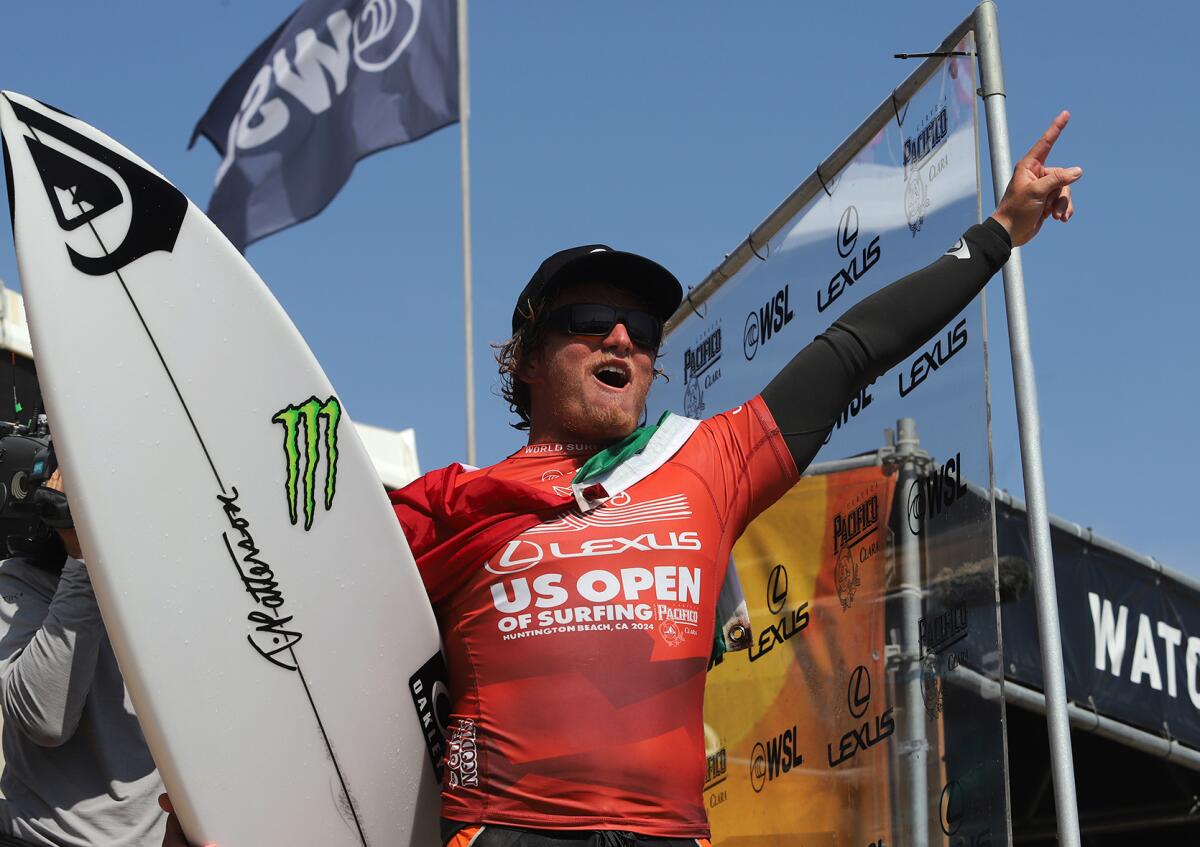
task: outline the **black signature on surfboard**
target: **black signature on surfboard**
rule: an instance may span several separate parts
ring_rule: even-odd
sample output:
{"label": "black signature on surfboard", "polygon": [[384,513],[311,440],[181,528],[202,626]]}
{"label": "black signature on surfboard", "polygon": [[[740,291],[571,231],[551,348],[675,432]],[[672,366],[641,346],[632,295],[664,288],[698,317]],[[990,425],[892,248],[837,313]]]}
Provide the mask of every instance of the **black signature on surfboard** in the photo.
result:
{"label": "black signature on surfboard", "polygon": [[[258,604],[266,608],[269,612],[256,609],[248,613],[247,620],[255,626],[255,631],[247,635],[247,640],[260,655],[277,666],[293,671],[297,670],[292,648],[303,636],[298,630],[287,628],[294,616],[280,614],[285,599],[270,565],[260,558],[260,551],[251,534],[249,521],[241,515],[242,510],[238,502],[239,494],[236,487],[231,486],[229,495],[221,494],[217,495],[231,528],[238,536],[237,542],[231,542],[229,532],[221,533],[228,551],[245,589]],[[234,545],[241,551],[240,555],[234,549]]]}

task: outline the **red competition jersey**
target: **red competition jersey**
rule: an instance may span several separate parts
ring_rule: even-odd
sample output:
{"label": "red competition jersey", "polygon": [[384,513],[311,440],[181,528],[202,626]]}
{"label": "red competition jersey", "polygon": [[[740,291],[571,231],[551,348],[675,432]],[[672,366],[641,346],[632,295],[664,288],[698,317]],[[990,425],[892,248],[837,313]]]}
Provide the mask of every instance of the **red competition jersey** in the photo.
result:
{"label": "red competition jersey", "polygon": [[[797,481],[798,471],[764,403],[758,399],[703,422],[681,449],[653,474],[584,515],[576,508],[522,532],[465,574],[460,588],[434,604],[449,668],[451,701],[442,815],[452,820],[546,829],[617,829],[664,837],[707,837],[709,830],[701,793],[705,776],[703,698],[707,664],[713,644],[716,601],[733,544],[749,522]],[[461,475],[459,485],[482,476],[519,481],[570,500],[570,480],[595,446],[533,444],[494,466]]]}

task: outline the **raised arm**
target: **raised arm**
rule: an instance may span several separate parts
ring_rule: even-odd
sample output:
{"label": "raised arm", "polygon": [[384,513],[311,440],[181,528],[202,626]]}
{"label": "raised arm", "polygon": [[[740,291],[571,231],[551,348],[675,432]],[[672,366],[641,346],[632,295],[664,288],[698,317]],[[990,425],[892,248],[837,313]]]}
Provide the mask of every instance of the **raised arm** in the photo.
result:
{"label": "raised arm", "polygon": [[1064,110],[1014,169],[1014,174],[997,209],[985,223],[971,227],[954,247],[932,264],[889,285],[852,307],[809,345],[800,351],[766,387],[762,396],[782,432],[798,468],[802,470],[812,461],[841,411],[860,390],[915,351],[964,308],[1008,258],[1011,248],[1031,241],[1049,216],[1066,223],[1075,213],[1070,185],[1081,177],[1082,169],[1046,167],[1046,159],[1070,117]]}

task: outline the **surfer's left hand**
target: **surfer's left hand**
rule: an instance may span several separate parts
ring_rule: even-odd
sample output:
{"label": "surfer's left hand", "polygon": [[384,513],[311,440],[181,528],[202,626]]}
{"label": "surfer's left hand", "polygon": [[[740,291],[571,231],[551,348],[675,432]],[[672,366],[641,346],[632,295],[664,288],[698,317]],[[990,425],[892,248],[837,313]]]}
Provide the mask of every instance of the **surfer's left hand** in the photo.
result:
{"label": "surfer's left hand", "polygon": [[1069,112],[1064,110],[1057,116],[1043,135],[1016,165],[1004,195],[992,216],[1009,232],[1013,247],[1018,247],[1028,242],[1037,234],[1045,220],[1050,217],[1065,223],[1074,215],[1075,209],[1070,186],[1082,176],[1082,168],[1047,167],[1046,160],[1070,118]]}
{"label": "surfer's left hand", "polygon": [[[163,840],[162,847],[190,847],[185,837],[177,816],[174,811],[168,794],[164,793],[158,796],[158,802],[161,809],[169,814]],[[215,843],[204,846],[207,847],[218,847]]]}
{"label": "surfer's left hand", "polygon": [[[73,527],[55,527],[69,556],[76,559],[82,559],[82,553],[77,533]],[[59,492],[66,496],[65,486],[62,479],[61,469],[56,469],[47,481],[43,483],[42,487]]]}

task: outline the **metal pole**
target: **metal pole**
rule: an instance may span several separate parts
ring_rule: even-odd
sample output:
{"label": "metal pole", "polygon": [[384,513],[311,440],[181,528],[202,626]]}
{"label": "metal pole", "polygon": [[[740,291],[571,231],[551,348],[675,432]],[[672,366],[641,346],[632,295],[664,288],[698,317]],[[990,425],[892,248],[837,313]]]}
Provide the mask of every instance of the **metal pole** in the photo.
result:
{"label": "metal pole", "polygon": [[[1059,841],[1065,847],[1080,847],[1080,836],[1058,608],[1040,441],[1040,423],[1032,358],[1020,251],[1014,249],[1003,274],[1033,570],[1039,635],[1041,650],[1049,737]],[[981,92],[985,103],[995,200],[999,203],[1012,172],[996,5],[990,0],[984,0],[974,12],[981,76]]]}
{"label": "metal pole", "polygon": [[458,26],[459,90],[459,108],[462,203],[462,214],[464,281],[464,327],[466,446],[467,463],[476,465],[475,415],[474,406],[472,252],[470,202],[469,142],[469,118],[470,114],[469,91],[467,23],[467,0],[457,0]]}
{"label": "metal pole", "polygon": [[[900,684],[903,707],[900,744],[901,758],[905,765],[909,826],[904,843],[918,847],[928,847],[928,799],[926,763],[929,746],[925,734],[926,729],[919,633],[919,622],[922,616],[923,590],[921,580],[921,560],[920,539],[910,532],[902,530],[899,534],[900,580],[897,592],[901,604]],[[900,463],[896,489],[898,497],[904,497],[913,480],[920,481],[923,475],[922,458],[914,418],[902,418],[897,423],[896,456]]]}

